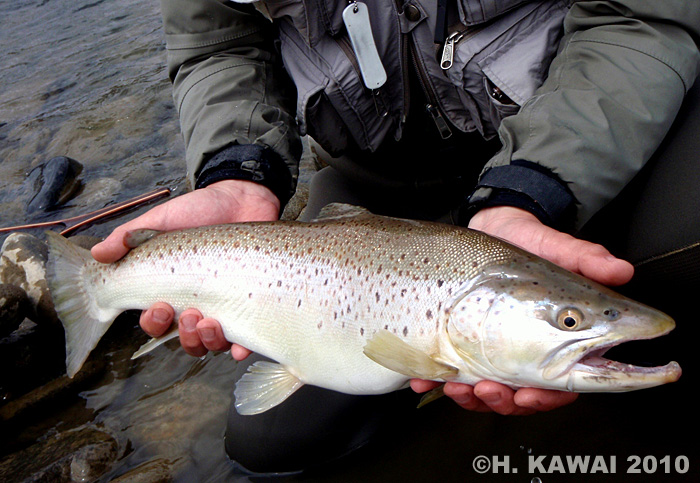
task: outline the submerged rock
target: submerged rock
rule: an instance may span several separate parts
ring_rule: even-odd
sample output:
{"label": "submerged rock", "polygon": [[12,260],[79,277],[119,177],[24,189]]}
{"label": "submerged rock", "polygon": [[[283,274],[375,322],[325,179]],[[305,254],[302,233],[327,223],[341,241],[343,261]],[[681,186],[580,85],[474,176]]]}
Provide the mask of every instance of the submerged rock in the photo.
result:
{"label": "submerged rock", "polygon": [[21,288],[17,286],[4,283],[0,285],[0,338],[5,337],[17,329],[26,316],[30,305],[29,299],[25,291]]}
{"label": "submerged rock", "polygon": [[118,455],[118,443],[112,436],[104,432],[91,429],[83,429],[79,431],[64,432],[55,437],[50,437],[27,448],[7,456],[0,461],[0,481],[47,482],[59,482],[94,481],[107,471],[116,459]]}
{"label": "submerged rock", "polygon": [[156,458],[140,465],[132,469],[118,477],[110,481],[113,483],[166,483],[174,480],[173,475],[176,471],[178,467],[182,466],[181,460],[171,460],[163,458]]}
{"label": "submerged rock", "polygon": [[25,181],[25,190],[29,192],[31,197],[27,203],[27,214],[50,210],[72,198],[80,187],[79,175],[82,170],[82,165],[74,159],[64,156],[57,156],[31,170]]}

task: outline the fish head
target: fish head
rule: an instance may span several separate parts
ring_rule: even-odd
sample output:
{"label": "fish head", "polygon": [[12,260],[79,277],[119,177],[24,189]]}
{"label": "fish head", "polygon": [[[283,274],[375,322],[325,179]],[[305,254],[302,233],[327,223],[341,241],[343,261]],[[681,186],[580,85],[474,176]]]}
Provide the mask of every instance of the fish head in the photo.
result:
{"label": "fish head", "polygon": [[448,338],[463,363],[484,378],[499,381],[514,387],[537,387],[582,392],[615,392],[639,389],[676,381],[680,376],[680,367],[675,361],[660,367],[640,367],[603,358],[608,349],[624,342],[658,337],[671,331],[676,324],[669,316],[655,309],[627,298],[605,287],[543,260],[528,256],[522,260],[486,270],[458,296],[450,307],[446,327]]}

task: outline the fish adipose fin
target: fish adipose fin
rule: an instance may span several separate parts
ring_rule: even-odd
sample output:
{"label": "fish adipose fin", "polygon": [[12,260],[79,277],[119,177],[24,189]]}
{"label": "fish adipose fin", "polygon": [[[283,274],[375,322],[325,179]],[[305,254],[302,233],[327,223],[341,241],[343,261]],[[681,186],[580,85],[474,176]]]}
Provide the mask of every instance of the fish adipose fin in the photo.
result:
{"label": "fish adipose fin", "polygon": [[83,269],[87,264],[96,263],[88,250],[82,248],[53,232],[47,232],[49,255],[46,269],[47,281],[53,300],[56,312],[64,327],[66,342],[66,364],[68,376],[72,378],[79,370],[90,353],[121,311],[114,309],[103,309],[96,304],[92,296],[90,283],[84,279]]}
{"label": "fish adipose fin", "polygon": [[399,373],[410,377],[431,380],[450,378],[458,373],[458,369],[447,364],[437,361],[425,353],[409,345],[397,336],[386,330],[381,330],[368,341],[364,348],[365,355],[382,366]]}
{"label": "fish adipose fin", "polygon": [[258,361],[250,366],[247,371],[236,384],[234,392],[236,411],[242,415],[255,415],[266,411],[276,406],[284,401],[303,385],[301,381],[284,368],[281,364],[267,361]]}

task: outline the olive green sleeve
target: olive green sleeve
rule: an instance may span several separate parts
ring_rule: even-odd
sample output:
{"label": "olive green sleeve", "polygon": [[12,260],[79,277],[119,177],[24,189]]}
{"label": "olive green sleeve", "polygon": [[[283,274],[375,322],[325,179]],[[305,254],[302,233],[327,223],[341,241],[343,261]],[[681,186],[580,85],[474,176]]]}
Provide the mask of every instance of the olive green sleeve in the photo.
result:
{"label": "olive green sleeve", "polygon": [[173,84],[175,105],[178,113],[185,144],[188,178],[193,185],[205,159],[229,145],[257,145],[273,151],[286,165],[295,181],[301,152],[301,143],[293,114],[295,107],[295,89],[281,67],[274,45],[275,33],[273,24],[251,6],[216,0],[161,0],[167,48],[168,73]]}
{"label": "olive green sleeve", "polygon": [[[518,114],[504,120],[499,131],[504,147],[487,165],[483,175],[497,186],[499,176],[512,179],[514,172],[526,168],[511,165],[514,161],[536,163],[559,178],[574,197],[578,207],[575,224],[579,228],[597,211],[616,196],[649,159],[668,131],[686,94],[698,74],[700,61],[697,42],[700,38],[700,2],[683,0],[619,0],[615,1],[574,1],[565,20],[565,35],[543,86],[522,107]],[[472,203],[482,202],[493,195],[493,188],[483,186],[472,195]]]}

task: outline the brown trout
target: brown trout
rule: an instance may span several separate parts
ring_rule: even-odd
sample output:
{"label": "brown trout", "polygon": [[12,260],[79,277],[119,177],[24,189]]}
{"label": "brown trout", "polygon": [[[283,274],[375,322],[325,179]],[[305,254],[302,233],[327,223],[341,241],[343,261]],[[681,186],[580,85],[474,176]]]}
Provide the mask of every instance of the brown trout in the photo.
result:
{"label": "brown trout", "polygon": [[48,283],[66,333],[68,375],[73,377],[117,315],[127,309],[144,309],[159,300],[171,304],[177,312],[193,306],[221,323],[225,337],[277,362],[256,362],[235,386],[236,407],[241,414],[257,414],[277,405],[305,383],[351,394],[380,394],[406,387],[410,378],[471,383],[487,379],[515,387],[534,387],[582,392],[628,391],[673,382],[680,377],[680,368],[675,361],[661,367],[639,367],[602,358],[607,349],[625,341],[653,338],[667,333],[675,326],[672,318],[501,240],[473,230],[441,224],[376,216],[361,208],[332,204],[315,222],[261,222],[212,226],[165,233],[141,231],[130,234],[134,249],[120,261],[107,265],[94,261],[89,252],[50,232],[49,239]]}

